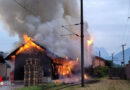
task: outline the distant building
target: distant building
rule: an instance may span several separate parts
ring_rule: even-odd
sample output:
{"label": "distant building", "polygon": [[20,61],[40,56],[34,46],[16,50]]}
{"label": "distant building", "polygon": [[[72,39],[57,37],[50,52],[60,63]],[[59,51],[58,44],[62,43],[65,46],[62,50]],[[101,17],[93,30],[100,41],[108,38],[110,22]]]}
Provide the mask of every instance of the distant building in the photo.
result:
{"label": "distant building", "polygon": [[105,60],[102,58],[97,56],[96,55],[93,59],[92,67],[94,68],[100,66],[105,66]]}

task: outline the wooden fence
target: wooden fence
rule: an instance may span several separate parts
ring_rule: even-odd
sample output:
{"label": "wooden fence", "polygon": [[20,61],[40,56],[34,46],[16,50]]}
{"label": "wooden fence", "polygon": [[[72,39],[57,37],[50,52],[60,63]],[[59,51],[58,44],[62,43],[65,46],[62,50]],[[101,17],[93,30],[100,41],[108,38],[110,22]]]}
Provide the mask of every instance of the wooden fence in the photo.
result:
{"label": "wooden fence", "polygon": [[124,67],[116,68],[110,68],[109,71],[109,77],[111,78],[115,78],[128,79],[130,80],[130,63],[128,64]]}
{"label": "wooden fence", "polygon": [[130,80],[130,62],[127,66],[126,64],[126,78]]}

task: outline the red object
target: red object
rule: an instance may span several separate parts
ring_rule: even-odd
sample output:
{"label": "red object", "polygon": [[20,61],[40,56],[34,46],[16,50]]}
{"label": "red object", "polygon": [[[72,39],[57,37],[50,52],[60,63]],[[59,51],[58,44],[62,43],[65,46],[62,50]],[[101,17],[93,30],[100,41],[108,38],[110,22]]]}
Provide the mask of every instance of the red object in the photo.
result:
{"label": "red object", "polygon": [[3,81],[1,75],[0,78],[0,82],[2,82]]}
{"label": "red object", "polygon": [[14,72],[10,72],[10,81],[13,82],[14,82]]}

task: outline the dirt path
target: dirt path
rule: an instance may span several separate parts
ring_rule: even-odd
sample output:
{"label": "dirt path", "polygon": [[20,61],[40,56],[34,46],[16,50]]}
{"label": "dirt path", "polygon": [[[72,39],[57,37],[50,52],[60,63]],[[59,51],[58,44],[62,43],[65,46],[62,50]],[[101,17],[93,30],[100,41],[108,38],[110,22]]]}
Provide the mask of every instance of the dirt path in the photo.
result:
{"label": "dirt path", "polygon": [[105,78],[106,79],[101,79],[101,81],[96,83],[91,84],[87,84],[86,83],[85,88],[81,88],[80,85],[76,86],[74,86],[62,89],[63,90],[130,90],[130,81],[124,80],[117,80],[119,79],[113,80],[109,79]]}

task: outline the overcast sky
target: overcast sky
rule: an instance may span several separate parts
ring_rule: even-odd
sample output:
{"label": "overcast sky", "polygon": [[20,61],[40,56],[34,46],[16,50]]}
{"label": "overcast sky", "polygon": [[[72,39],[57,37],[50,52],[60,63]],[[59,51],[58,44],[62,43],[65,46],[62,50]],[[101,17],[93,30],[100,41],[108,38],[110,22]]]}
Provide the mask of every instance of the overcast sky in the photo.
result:
{"label": "overcast sky", "polygon": [[130,16],[128,12],[128,11],[130,12],[128,9],[129,9],[129,0],[84,0],[85,2],[85,20],[87,20],[89,27],[89,31],[94,38],[95,40],[95,47],[104,47],[109,53],[109,54],[113,52],[117,53],[118,52],[122,49],[120,44],[127,43],[127,47],[124,48],[126,48],[130,47],[130,40],[129,42],[130,34],[130,23],[128,22],[127,21],[128,16]]}
{"label": "overcast sky", "polygon": [[[126,48],[130,47],[130,40],[129,42],[130,34],[129,36],[130,30],[130,25],[129,21],[127,24],[127,17],[130,16],[129,14],[128,16],[128,11],[130,12],[128,9],[129,9],[129,0],[84,0],[84,13],[85,21],[87,21],[89,26],[89,30],[90,34],[94,37],[94,46],[97,47],[101,47],[105,48],[108,52],[109,54],[113,52],[117,52],[121,50],[121,44],[126,43],[127,41],[127,46]],[[19,40],[17,36],[13,37],[10,37],[8,32],[4,30],[8,29],[6,28],[5,28],[1,20],[0,23],[0,51],[7,51],[5,52],[12,50],[15,42]]]}

